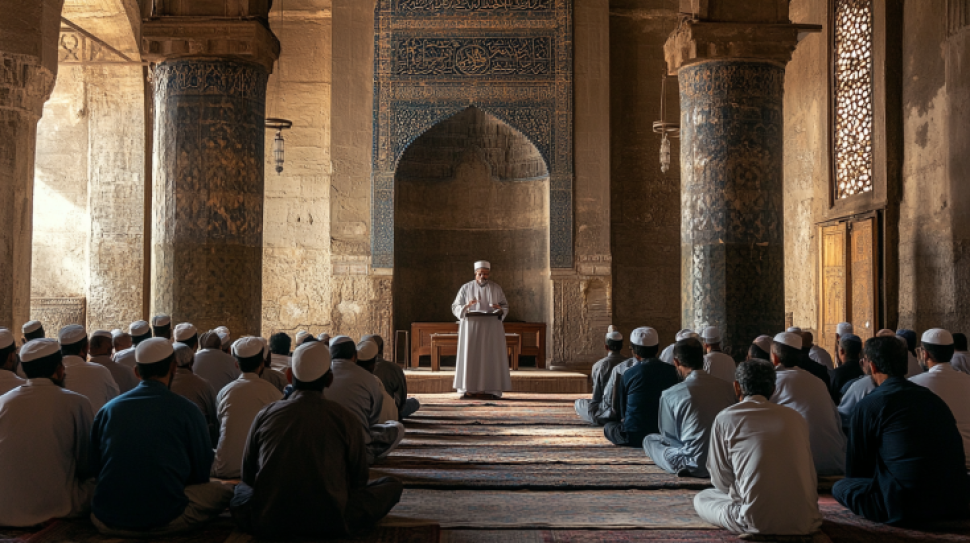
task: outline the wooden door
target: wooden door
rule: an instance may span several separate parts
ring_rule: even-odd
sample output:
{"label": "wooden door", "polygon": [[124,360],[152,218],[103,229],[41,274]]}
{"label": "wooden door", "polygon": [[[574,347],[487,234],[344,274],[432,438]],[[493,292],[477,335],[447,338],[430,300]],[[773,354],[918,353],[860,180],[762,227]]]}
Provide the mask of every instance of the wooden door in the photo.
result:
{"label": "wooden door", "polygon": [[820,313],[820,325],[819,330],[821,337],[817,339],[817,343],[834,355],[836,330],[839,323],[845,321],[848,309],[847,302],[847,285],[848,270],[846,264],[846,255],[848,243],[848,232],[846,223],[840,223],[833,226],[823,227],[821,236]]}
{"label": "wooden door", "polygon": [[850,223],[851,243],[850,252],[851,301],[849,322],[853,323],[854,333],[864,341],[874,336],[877,331],[878,299],[876,254],[875,219],[869,218]]}

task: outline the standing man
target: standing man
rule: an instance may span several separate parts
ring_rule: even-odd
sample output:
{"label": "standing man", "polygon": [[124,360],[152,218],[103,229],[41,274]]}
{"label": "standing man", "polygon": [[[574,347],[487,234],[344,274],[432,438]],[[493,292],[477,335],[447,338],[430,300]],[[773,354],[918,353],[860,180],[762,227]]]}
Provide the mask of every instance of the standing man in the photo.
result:
{"label": "standing man", "polygon": [[[508,303],[501,286],[489,281],[491,263],[485,261],[475,262],[475,280],[462,286],[452,306],[453,314],[460,320],[458,349],[454,387],[461,396],[475,396],[499,399],[503,392],[512,390],[503,322],[508,313]],[[495,316],[468,316],[481,313],[491,313]]]}
{"label": "standing man", "polygon": [[608,355],[594,364],[591,374],[592,384],[592,399],[577,399],[574,405],[576,412],[585,422],[601,426],[607,422],[606,418],[607,414],[603,399],[605,390],[613,370],[616,366],[626,359],[621,353],[623,346],[623,335],[610,324],[605,340],[605,348]]}

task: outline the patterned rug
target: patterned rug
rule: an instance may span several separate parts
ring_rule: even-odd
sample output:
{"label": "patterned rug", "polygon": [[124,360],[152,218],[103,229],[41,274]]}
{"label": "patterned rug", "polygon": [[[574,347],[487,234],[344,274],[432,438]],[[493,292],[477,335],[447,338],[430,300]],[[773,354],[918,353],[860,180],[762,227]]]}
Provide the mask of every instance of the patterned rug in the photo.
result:
{"label": "patterned rug", "polygon": [[[602,434],[594,436],[571,436],[565,437],[557,436],[501,435],[421,435],[407,434],[400,446],[408,448],[434,448],[472,446],[491,449],[498,448],[518,448],[527,447],[560,448],[571,448],[582,447],[591,449],[602,448],[617,449],[617,447],[605,439]],[[646,455],[641,449],[639,455]]]}
{"label": "patterned rug", "polygon": [[820,496],[819,504],[824,517],[822,531],[834,541],[894,543],[912,543],[929,541],[950,542],[970,542],[970,520],[931,523],[917,528],[899,528],[872,522],[856,515],[836,502],[831,496]]}
{"label": "patterned rug", "polygon": [[[743,541],[728,532],[720,530],[534,530],[530,531],[520,530],[447,530],[442,532],[441,543],[589,543],[666,542],[715,543],[736,543]],[[824,542],[830,541],[825,537]]]}
{"label": "patterned rug", "polygon": [[399,448],[391,453],[390,460],[412,463],[439,463],[446,462],[464,464],[588,464],[611,465],[640,465],[652,463],[642,450],[624,447],[576,448],[531,447],[487,448],[469,446],[457,447]]}
{"label": "patterned rug", "polygon": [[427,436],[442,435],[465,436],[522,436],[567,437],[596,438],[603,439],[604,434],[602,428],[588,425],[522,426],[476,425],[444,424],[431,424],[417,423],[409,421],[407,425],[407,436]]}

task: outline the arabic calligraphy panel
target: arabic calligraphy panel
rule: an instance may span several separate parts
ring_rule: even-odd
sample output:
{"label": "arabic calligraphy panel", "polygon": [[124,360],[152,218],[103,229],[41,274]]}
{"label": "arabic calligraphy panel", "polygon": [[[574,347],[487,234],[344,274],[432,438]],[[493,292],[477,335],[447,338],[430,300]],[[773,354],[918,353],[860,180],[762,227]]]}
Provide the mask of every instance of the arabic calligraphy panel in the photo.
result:
{"label": "arabic calligraphy panel", "polygon": [[405,37],[394,39],[392,43],[392,73],[397,76],[444,77],[519,76],[552,76],[552,38],[544,37],[488,37],[466,38],[440,37]]}
{"label": "arabic calligraphy panel", "polygon": [[438,15],[444,12],[471,13],[478,12],[515,12],[548,11],[553,9],[553,0],[394,0],[394,12],[405,14]]}

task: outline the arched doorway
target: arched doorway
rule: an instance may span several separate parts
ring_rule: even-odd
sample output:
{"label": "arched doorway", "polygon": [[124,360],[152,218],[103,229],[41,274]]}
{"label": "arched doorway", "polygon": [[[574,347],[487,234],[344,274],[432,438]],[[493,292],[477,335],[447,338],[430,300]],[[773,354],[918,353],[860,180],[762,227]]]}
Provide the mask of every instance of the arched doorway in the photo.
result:
{"label": "arched doorway", "polygon": [[395,330],[408,330],[413,322],[454,322],[450,307],[460,286],[473,278],[473,263],[483,258],[493,264],[493,279],[503,287],[510,304],[509,321],[547,322],[551,296],[549,276],[549,172],[541,153],[522,133],[482,110],[471,107],[437,124],[412,143],[404,153],[395,172],[394,277],[393,293]]}

